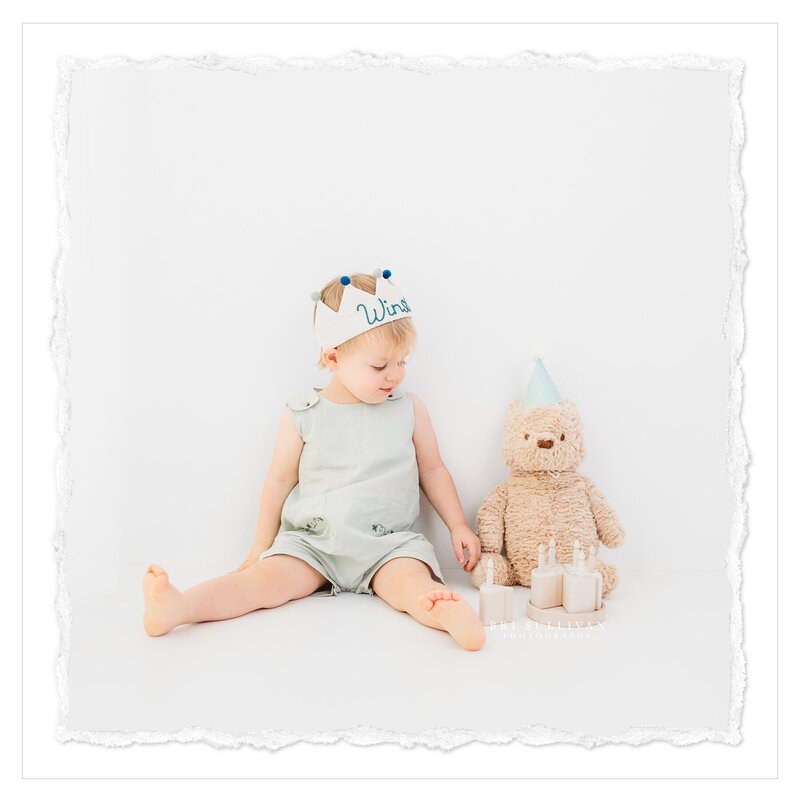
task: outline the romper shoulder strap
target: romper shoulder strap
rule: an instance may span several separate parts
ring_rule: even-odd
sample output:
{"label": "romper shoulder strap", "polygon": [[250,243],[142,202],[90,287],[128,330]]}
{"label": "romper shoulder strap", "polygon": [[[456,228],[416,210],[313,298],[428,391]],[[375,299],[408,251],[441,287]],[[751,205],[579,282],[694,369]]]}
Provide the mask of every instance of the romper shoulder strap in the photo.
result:
{"label": "romper shoulder strap", "polygon": [[319,400],[319,394],[313,389],[309,389],[296,395],[288,400],[287,404],[293,411],[302,411],[315,405]]}

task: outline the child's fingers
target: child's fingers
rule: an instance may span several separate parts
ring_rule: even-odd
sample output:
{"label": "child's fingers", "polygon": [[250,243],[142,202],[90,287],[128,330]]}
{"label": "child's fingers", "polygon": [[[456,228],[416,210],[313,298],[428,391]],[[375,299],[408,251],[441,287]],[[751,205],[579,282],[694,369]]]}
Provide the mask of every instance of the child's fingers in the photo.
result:
{"label": "child's fingers", "polygon": [[469,560],[465,567],[466,571],[471,571],[479,560],[480,554],[480,547],[479,542],[467,542],[466,546],[470,554]]}

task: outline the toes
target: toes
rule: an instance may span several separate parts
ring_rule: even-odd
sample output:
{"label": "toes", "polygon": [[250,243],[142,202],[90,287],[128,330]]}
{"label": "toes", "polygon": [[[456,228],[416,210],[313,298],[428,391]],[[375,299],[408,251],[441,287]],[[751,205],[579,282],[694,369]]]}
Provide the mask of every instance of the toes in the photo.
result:
{"label": "toes", "polygon": [[164,568],[157,564],[151,564],[149,567],[145,577],[156,578],[154,579],[163,578],[168,581],[168,574]]}
{"label": "toes", "polygon": [[143,578],[143,585],[146,591],[152,594],[164,592],[170,585],[167,573],[163,568],[156,564],[151,564]]}
{"label": "toes", "polygon": [[440,590],[435,590],[431,594],[435,595],[437,600],[448,600],[457,601],[462,598],[458,592],[447,589]]}
{"label": "toes", "polygon": [[457,601],[461,600],[461,596],[458,592],[446,589],[440,590],[432,590],[421,597],[419,602],[422,609],[429,612],[434,606],[436,602],[441,600],[448,601]]}

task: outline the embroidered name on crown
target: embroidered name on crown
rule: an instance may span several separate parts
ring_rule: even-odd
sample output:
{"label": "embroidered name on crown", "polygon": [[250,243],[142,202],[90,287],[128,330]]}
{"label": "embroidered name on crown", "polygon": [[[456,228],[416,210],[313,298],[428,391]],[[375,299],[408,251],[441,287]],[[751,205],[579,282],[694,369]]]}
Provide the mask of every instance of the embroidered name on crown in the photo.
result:
{"label": "embroidered name on crown", "polygon": [[349,276],[345,275],[340,277],[339,282],[343,287],[338,310],[334,311],[331,307],[322,302],[320,291],[311,292],[311,298],[315,303],[315,330],[321,349],[334,348],[364,332],[401,319],[411,317],[411,309],[402,290],[389,279],[392,271],[385,269],[374,271],[375,283],[374,292],[368,292],[354,287]]}
{"label": "embroidered name on crown", "polygon": [[380,319],[377,314],[377,309],[372,309],[374,314],[373,319],[370,320],[369,309],[362,303],[356,306],[356,311],[363,308],[365,315],[367,324],[370,325],[383,321],[387,313],[391,316],[395,316],[399,313],[411,313],[411,310],[403,296],[399,304],[391,304],[389,307],[382,298],[377,298],[380,300],[382,311]]}

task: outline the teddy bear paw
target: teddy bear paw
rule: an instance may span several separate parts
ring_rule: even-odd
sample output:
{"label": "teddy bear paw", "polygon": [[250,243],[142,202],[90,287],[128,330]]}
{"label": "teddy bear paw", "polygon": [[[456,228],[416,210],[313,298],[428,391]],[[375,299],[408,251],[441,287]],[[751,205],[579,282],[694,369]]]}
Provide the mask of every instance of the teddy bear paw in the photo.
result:
{"label": "teddy bear paw", "polygon": [[625,537],[624,531],[620,529],[615,529],[604,534],[601,541],[607,547],[611,549],[615,549],[623,544]]}
{"label": "teddy bear paw", "polygon": [[507,558],[499,553],[487,553],[482,553],[479,561],[470,573],[470,579],[473,586],[477,588],[485,582],[489,559],[491,558],[493,563],[493,583],[506,586],[515,585],[513,568]]}

